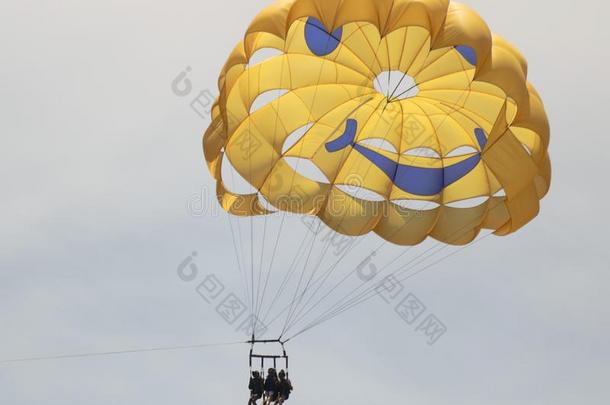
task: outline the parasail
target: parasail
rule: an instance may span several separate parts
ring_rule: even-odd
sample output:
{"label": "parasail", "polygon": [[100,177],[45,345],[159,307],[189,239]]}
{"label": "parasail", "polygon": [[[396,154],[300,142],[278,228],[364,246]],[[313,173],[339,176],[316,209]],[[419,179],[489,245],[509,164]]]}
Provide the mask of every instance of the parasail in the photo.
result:
{"label": "parasail", "polygon": [[[542,198],[550,191],[551,169],[548,152],[550,131],[542,100],[527,78],[527,62],[523,55],[504,39],[492,33],[480,16],[463,4],[446,0],[282,0],[268,7],[256,17],[225,63],[219,78],[220,94],[214,106],[212,122],[204,136],[203,145],[207,167],[216,181],[219,204],[230,215],[245,218],[274,217],[280,212],[315,217],[338,234],[356,237],[373,234],[395,246],[414,246],[431,239],[447,245],[462,246],[472,242],[484,228],[499,236],[515,233],[538,215]],[[252,189],[242,194],[231,189],[222,172],[229,165]],[[309,302],[304,281],[296,289],[298,302],[293,301],[288,313],[295,321],[299,303]],[[262,306],[262,299],[256,299],[255,306]]]}

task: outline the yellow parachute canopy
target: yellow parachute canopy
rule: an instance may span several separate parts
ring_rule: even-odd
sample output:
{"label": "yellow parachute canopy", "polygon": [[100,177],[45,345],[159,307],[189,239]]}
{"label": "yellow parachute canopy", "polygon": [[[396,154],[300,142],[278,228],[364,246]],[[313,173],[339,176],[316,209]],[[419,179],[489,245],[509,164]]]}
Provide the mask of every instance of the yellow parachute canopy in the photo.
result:
{"label": "yellow parachute canopy", "polygon": [[[203,138],[207,166],[217,181],[217,192],[221,207],[233,215],[252,216],[284,211],[316,216],[335,231],[352,237],[372,232],[397,245],[416,245],[430,236],[446,244],[461,245],[473,241],[482,229],[492,229],[498,236],[513,233],[533,219],[539,212],[539,202],[550,189],[551,170],[548,152],[550,129],[541,99],[527,79],[527,60],[503,39],[492,34],[484,21],[473,11],[460,3],[443,0],[282,0],[270,6],[255,18],[243,39],[229,57],[219,77],[220,94],[213,110],[213,121]],[[222,164],[229,164],[257,191],[246,195],[229,191],[222,178]]]}

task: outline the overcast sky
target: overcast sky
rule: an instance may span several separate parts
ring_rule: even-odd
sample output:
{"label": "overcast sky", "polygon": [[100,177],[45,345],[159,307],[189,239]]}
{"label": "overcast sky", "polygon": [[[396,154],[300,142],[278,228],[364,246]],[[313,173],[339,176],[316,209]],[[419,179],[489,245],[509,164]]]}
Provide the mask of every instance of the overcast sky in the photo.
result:
{"label": "overcast sky", "polygon": [[[223,293],[243,294],[228,217],[200,211],[199,196],[214,187],[202,160],[201,134],[210,121],[190,108],[190,102],[204,89],[216,94],[217,75],[227,56],[265,0],[151,2],[140,0],[73,1],[7,0],[0,5],[0,182],[0,361],[6,359],[225,342],[244,340],[237,323],[229,326],[195,289],[211,273],[226,287]],[[427,307],[423,318],[433,314],[448,330],[431,346],[424,334],[398,317],[391,305],[378,298],[290,342],[291,374],[296,390],[290,403],[413,403],[429,405],[454,404],[599,404],[609,402],[610,340],[608,219],[607,214],[609,141],[606,124],[610,102],[607,75],[610,5],[602,1],[469,0],[469,4],[485,18],[494,31],[508,38],[528,57],[530,78],[544,99],[552,127],[553,186],[539,217],[516,235],[505,238],[489,237],[405,282],[403,296],[411,292]],[[248,346],[233,346],[0,365],[0,403],[64,405],[246,403]],[[198,273],[193,281],[180,280],[176,269],[195,250]],[[172,92],[172,81],[190,66],[191,94],[181,97]],[[308,232],[299,219],[290,219],[284,238],[289,246]],[[278,263],[282,269],[289,266],[289,256]],[[371,237],[367,249],[378,241]]]}

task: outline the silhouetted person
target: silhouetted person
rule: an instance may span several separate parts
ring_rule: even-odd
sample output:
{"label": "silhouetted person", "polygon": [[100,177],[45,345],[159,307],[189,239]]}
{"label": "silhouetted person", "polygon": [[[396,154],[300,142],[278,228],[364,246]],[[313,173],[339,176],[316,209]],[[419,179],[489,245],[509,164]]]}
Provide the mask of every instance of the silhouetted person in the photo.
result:
{"label": "silhouetted person", "polygon": [[274,368],[269,368],[267,376],[264,383],[264,396],[263,405],[270,405],[272,401],[277,401],[277,393],[278,379],[276,371]]}
{"label": "silhouetted person", "polygon": [[291,382],[287,377],[285,372],[282,369],[279,374],[279,379],[277,385],[277,397],[276,404],[282,405],[284,402],[290,398],[290,394],[293,389]]}
{"label": "silhouetted person", "polygon": [[249,383],[250,395],[250,399],[247,405],[256,405],[258,400],[262,398],[264,391],[264,381],[259,372],[258,371],[254,371],[251,378]]}

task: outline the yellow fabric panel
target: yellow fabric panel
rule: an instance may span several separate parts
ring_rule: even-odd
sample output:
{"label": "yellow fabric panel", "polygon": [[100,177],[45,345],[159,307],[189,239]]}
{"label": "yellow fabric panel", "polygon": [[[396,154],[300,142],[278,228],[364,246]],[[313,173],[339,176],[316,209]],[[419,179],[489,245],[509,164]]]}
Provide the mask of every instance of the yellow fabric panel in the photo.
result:
{"label": "yellow fabric panel", "polygon": [[438,112],[438,108],[425,102],[413,101],[415,99],[410,99],[401,101],[403,113],[403,127],[401,147],[399,148],[399,152],[403,153],[416,148],[429,148],[437,152],[439,156],[442,155],[441,145],[439,145],[438,138],[436,134],[436,130],[430,117],[434,113]]}
{"label": "yellow fabric panel", "polygon": [[[265,128],[261,134],[266,140],[275,145],[276,150],[280,153],[286,139],[291,133],[309,123],[316,122],[335,112],[351,110],[371,96],[365,95],[358,98],[352,98],[358,93],[358,89],[345,87],[343,93],[329,86],[320,86],[322,87],[301,89],[287,94],[255,112],[250,117],[259,128]],[[309,110],[315,104],[316,110]],[[282,128],[286,129],[282,133],[278,133]],[[276,121],[282,126],[276,125]]]}
{"label": "yellow fabric panel", "polygon": [[226,146],[226,154],[235,168],[242,177],[259,190],[272,169],[281,156],[276,152],[271,144],[265,140],[263,136],[254,125],[247,125],[242,127],[231,138]]}
{"label": "yellow fabric panel", "polygon": [[491,170],[486,166],[485,167],[487,178],[489,183],[490,195],[494,195],[500,191],[501,189],[502,191],[502,185]]}
{"label": "yellow fabric panel", "polygon": [[548,153],[545,153],[543,158],[539,165],[540,170],[539,172],[539,176],[536,177],[535,182],[536,187],[539,199],[541,199],[545,197],[549,191],[551,183],[552,173],[551,163],[549,158]]}
{"label": "yellow fabric panel", "polygon": [[[264,115],[268,116],[271,109],[281,110],[286,119],[279,117],[284,122],[294,123],[290,128],[294,130],[310,122],[314,122],[343,104],[351,101],[357,97],[362,97],[366,99],[372,97],[373,90],[366,91],[358,86],[342,85],[321,85],[319,86],[310,86],[289,92],[253,113],[252,116]],[[229,132],[234,132],[238,126],[243,124],[249,115],[240,97],[236,95],[226,103],[231,107],[232,112],[229,118]]]}
{"label": "yellow fabric panel", "polygon": [[482,156],[484,161],[503,185],[508,197],[519,194],[522,190],[530,185],[537,173],[537,169],[530,157],[515,137],[510,132],[506,132],[499,140],[485,150]]}
{"label": "yellow fabric panel", "polygon": [[271,89],[297,89],[312,85],[341,83],[345,85],[367,86],[370,82],[365,76],[347,67],[308,55],[283,55],[251,68],[246,76],[250,78],[250,82],[239,83],[243,92],[244,100],[251,104],[257,95]]}
{"label": "yellow fabric panel", "polygon": [[512,125],[513,124],[517,114],[518,110],[517,103],[511,98],[507,98],[506,101],[507,101],[506,108],[506,122]]}
{"label": "yellow fabric panel", "polygon": [[460,45],[469,46],[474,49],[478,60],[477,70],[490,56],[492,43],[490,30],[480,16],[468,7],[466,5],[452,1],[449,5],[444,25],[433,44],[433,48],[437,49],[440,48]]}
{"label": "yellow fabric panel", "polygon": [[270,213],[260,203],[257,194],[239,195],[229,192],[223,185],[222,181],[217,182],[217,189],[216,191],[219,203],[223,209],[232,215],[246,217],[253,216],[266,215]]}
{"label": "yellow fabric panel", "polygon": [[434,38],[440,29],[445,17],[449,1],[447,0],[431,0],[427,1],[413,0],[399,0],[394,2],[393,8],[385,26],[380,25],[380,31],[385,34],[405,26],[416,26],[426,29]]}
{"label": "yellow fabric panel", "polygon": [[514,232],[520,229],[538,215],[539,211],[539,199],[533,182],[530,186],[525,189],[517,196],[512,196],[508,195],[506,203],[511,216],[511,226],[510,233]]}
{"label": "yellow fabric panel", "polygon": [[[465,78],[468,84],[458,87],[461,89],[468,87],[474,76],[474,68],[465,62],[459,53],[454,50],[450,50],[443,53],[433,62],[428,64],[415,75],[415,79],[421,89],[427,89],[425,83],[436,79],[445,79],[448,75],[456,74],[454,78],[458,80]],[[433,88],[439,88],[438,84],[436,87],[430,87]],[[441,80],[440,85],[444,84]]]}
{"label": "yellow fabric panel", "polygon": [[[428,117],[434,127],[434,134],[435,141],[440,147],[441,156],[445,156],[456,149],[463,146],[469,146],[478,150],[479,148],[476,138],[474,136],[474,129],[476,126],[471,122],[462,119],[458,116],[443,114],[445,115],[436,114]],[[423,103],[417,102],[421,105]]]}
{"label": "yellow fabric panel", "polygon": [[510,214],[508,210],[506,205],[506,201],[505,197],[492,197],[488,203],[489,208],[484,221],[482,227],[486,229],[497,230],[501,228],[510,221]]}
{"label": "yellow fabric panel", "polygon": [[479,81],[492,83],[500,88],[511,98],[516,101],[518,105],[526,105],[528,100],[528,93],[525,80],[525,76],[522,70],[522,67],[518,59],[510,52],[504,48],[495,46],[492,49],[492,58],[489,59],[486,64],[479,72],[476,78]]}
{"label": "yellow fabric panel", "polygon": [[375,229],[375,231],[379,236],[392,243],[405,246],[414,246],[419,244],[425,240],[435,225],[438,217],[439,208],[428,211],[419,211],[403,208],[391,203],[388,203],[383,216]]}
{"label": "yellow fabric panel", "polygon": [[[358,102],[345,105],[329,114],[320,123],[325,127],[318,129],[317,127],[313,130],[312,134],[305,137],[293,147],[293,151],[303,151],[300,153],[290,153],[287,155],[298,157],[308,157],[314,162],[329,179],[334,180],[345,163],[346,159],[350,156],[351,150],[347,149],[340,153],[331,153],[326,150],[325,144],[340,134],[343,129],[342,127],[330,127],[337,122],[343,122],[348,114],[361,104],[358,99]],[[378,99],[384,97],[378,96],[364,107],[359,109],[352,115],[360,122],[366,122],[376,110],[369,105],[377,105]],[[339,119],[330,119],[331,115],[335,115]],[[363,128],[358,128],[360,134],[362,134]]]}
{"label": "yellow fabric panel", "polygon": [[[480,163],[469,175],[449,186],[445,188],[442,194],[442,200],[443,204],[447,204],[478,197],[491,196],[491,192],[486,170],[485,165]],[[450,163],[446,158],[444,162],[445,166],[450,165]],[[454,158],[450,160],[458,160],[458,158]],[[461,157],[460,160],[462,160],[466,157]]]}
{"label": "yellow fabric panel", "polygon": [[433,48],[429,50],[424,61],[422,63],[418,70],[412,72],[414,77],[420,72],[425,69],[426,69],[448,53],[452,52],[453,48],[449,47],[446,47],[438,49]]}
{"label": "yellow fabric panel", "polygon": [[494,46],[502,48],[508,52],[512,54],[513,57],[517,60],[521,67],[522,72],[524,77],[527,77],[528,71],[528,66],[527,61],[521,52],[517,49],[510,43],[504,38],[498,35],[494,34],[492,37]]}
{"label": "yellow fabric panel", "polygon": [[390,33],[381,40],[381,45],[379,45],[378,58],[381,62],[385,70],[395,71],[399,70],[413,76],[415,72],[419,71],[429,52],[430,46],[430,33],[426,29],[419,27],[405,27]]}
{"label": "yellow fabric panel", "polygon": [[380,28],[385,21],[386,21],[391,11],[394,1],[392,0],[381,0],[374,2],[366,0],[353,0],[349,1],[343,1],[336,13],[333,19],[333,24],[332,29],[347,25],[353,22],[367,22],[375,25]]}
{"label": "yellow fabric panel", "polygon": [[392,105],[395,107],[390,107],[392,104],[385,105],[387,101],[383,101],[381,106],[365,121],[359,121],[359,123],[365,122],[361,124],[356,138],[356,142],[361,142],[368,139],[383,139],[392,145],[398,152],[401,147],[403,128],[403,115],[400,108],[394,108],[398,105]]}
{"label": "yellow fabric panel", "polygon": [[463,107],[468,97],[468,92],[461,90],[430,90],[422,94],[418,95],[417,100],[425,100],[447,105],[456,108]]}
{"label": "yellow fabric panel", "polygon": [[533,86],[528,83],[527,85],[529,92],[529,104],[526,106],[521,106],[513,124],[514,126],[528,128],[537,133],[546,149],[548,148],[550,140],[550,129],[548,120],[542,100]]}
{"label": "yellow fabric panel", "polygon": [[479,86],[472,86],[464,105],[464,113],[468,113],[473,120],[481,125],[488,124],[491,126],[489,128],[484,128],[488,133],[491,129],[502,109],[506,101],[506,99],[503,94],[490,94],[490,89],[479,89],[476,87],[483,87],[483,83],[477,82],[475,83]]}
{"label": "yellow fabric panel", "polygon": [[252,56],[257,51],[264,48],[273,48],[284,52],[285,43],[284,39],[275,35],[262,32],[260,32],[253,35],[247,36],[244,41],[244,53],[246,57],[248,62]]}
{"label": "yellow fabric panel", "polygon": [[381,48],[381,39],[379,33],[374,25],[366,23],[354,23],[345,28],[347,31],[342,40],[342,47],[346,47],[356,53],[358,59],[375,75],[382,71],[382,67],[383,61],[378,54]]}
{"label": "yellow fabric panel", "polygon": [[[393,183],[390,178],[386,175],[378,168],[356,151],[352,151],[343,164],[337,176],[334,181],[334,184],[341,185],[345,185],[358,186],[367,189],[387,198],[389,198]],[[378,150],[378,152],[392,158],[396,159],[395,155],[384,151]]]}
{"label": "yellow fabric panel", "polygon": [[408,27],[407,40],[411,44],[422,44],[419,46],[408,46],[402,55],[400,64],[397,68],[413,77],[415,77],[417,73],[421,71],[427,59],[430,52],[431,38],[429,32],[426,31],[419,27]]}
{"label": "yellow fabric panel", "polygon": [[220,161],[219,157],[226,141],[226,135],[222,119],[219,115],[215,114],[213,121],[203,137],[203,142],[204,156],[210,172],[215,179],[219,179]]}
{"label": "yellow fabric panel", "polygon": [[433,79],[424,82],[418,85],[420,91],[420,95],[423,97],[434,98],[427,94],[428,91],[439,90],[457,90],[464,91],[469,89],[473,75],[469,75],[469,71],[461,71],[449,74]]}
{"label": "yellow fabric panel", "polygon": [[436,125],[436,133],[443,148],[443,157],[460,147],[467,146],[480,151],[480,146],[474,134],[475,128],[481,127],[458,113],[452,113],[441,119],[441,116],[435,116],[432,121],[438,121],[438,125]]}
{"label": "yellow fabric panel", "polygon": [[295,0],[276,0],[256,16],[250,25],[247,30],[247,34],[250,34],[260,32],[267,32],[284,39],[290,22],[289,15],[295,3]]}
{"label": "yellow fabric panel", "polygon": [[264,182],[260,190],[261,193],[269,203],[281,210],[296,213],[314,215],[323,207],[326,201],[326,196],[330,189],[329,185],[319,183],[306,178],[297,173],[283,160],[279,160]]}
{"label": "yellow fabric panel", "polygon": [[512,132],[519,141],[521,143],[527,147],[527,148],[532,154],[533,159],[535,163],[542,160],[543,156],[546,152],[543,147],[540,137],[533,131],[529,129],[525,128],[521,128],[513,126],[511,129]]}
{"label": "yellow fabric panel", "polygon": [[[334,180],[343,166],[345,162],[351,153],[351,150],[347,149],[339,153],[329,153],[324,146],[330,137],[327,135],[330,133],[337,133],[331,130],[332,131],[325,131],[322,136],[327,136],[318,146],[314,145],[315,149],[311,158],[311,160],[325,175],[329,180]],[[306,142],[303,148],[305,153],[305,149],[309,149]],[[297,155],[302,155],[298,153],[289,154],[298,157]],[[323,138],[319,137],[315,142],[317,142]],[[298,147],[295,146],[295,151],[298,151]],[[311,136],[317,136],[315,132]]]}
{"label": "yellow fabric panel", "polygon": [[[287,156],[300,157],[313,159],[316,154],[321,150],[328,141],[340,134],[343,128],[337,124],[345,121],[346,117],[352,116],[356,118],[361,122],[368,120],[377,110],[374,108],[383,97],[379,95],[374,96],[370,95],[365,95],[341,103],[335,108],[331,109],[316,121],[316,123],[310,130],[307,135],[300,140],[288,151]],[[326,161],[333,160],[329,155],[325,155],[322,160]],[[363,128],[358,128],[361,133]],[[307,124],[306,120],[303,124]]]}
{"label": "yellow fabric panel", "polygon": [[246,130],[255,130],[256,136],[270,144],[277,154],[281,154],[283,145],[287,137],[294,131],[303,125],[300,123],[306,123],[310,117],[301,100],[294,94],[289,94],[280,101],[277,101],[263,108],[252,115],[243,123],[241,127]]}
{"label": "yellow fabric panel", "polygon": [[233,49],[223,67],[221,72],[221,76],[229,70],[236,65],[243,65],[247,63],[247,59],[246,55],[243,41],[240,41]]}
{"label": "yellow fabric panel", "polygon": [[336,94],[332,94],[333,92],[338,93],[342,88],[346,95],[352,95],[352,98],[361,97],[365,100],[358,104],[366,103],[364,101],[372,99],[375,95],[374,91],[356,86],[340,86],[328,84],[296,91],[305,104],[309,107],[313,120],[315,121],[324,119],[327,114],[333,112],[334,108],[346,102],[337,100],[344,100],[339,98]]}
{"label": "yellow fabric panel", "polygon": [[[359,57],[362,51],[358,48],[352,49],[349,44],[343,42],[331,53],[323,57],[318,57],[316,59],[332,61],[339,65],[349,68],[362,75],[362,85],[370,85],[371,81],[370,77],[372,72],[373,63],[368,60]],[[306,19],[296,20],[290,29],[286,43],[285,49],[286,53],[312,56],[305,40],[305,35]],[[358,24],[351,24],[345,27],[343,37],[348,38],[359,32]]]}
{"label": "yellow fabric panel", "polygon": [[318,215],[321,220],[331,228],[340,233],[350,236],[357,236],[364,235],[372,231],[376,227],[383,215],[385,202],[371,202],[353,198],[335,187],[332,187],[325,206]]}
{"label": "yellow fabric panel", "polygon": [[439,212],[439,217],[435,227],[431,232],[431,236],[444,243],[454,245],[465,245],[473,241],[479,233],[486,215],[488,208],[489,202],[473,208],[454,208],[443,206]]}

